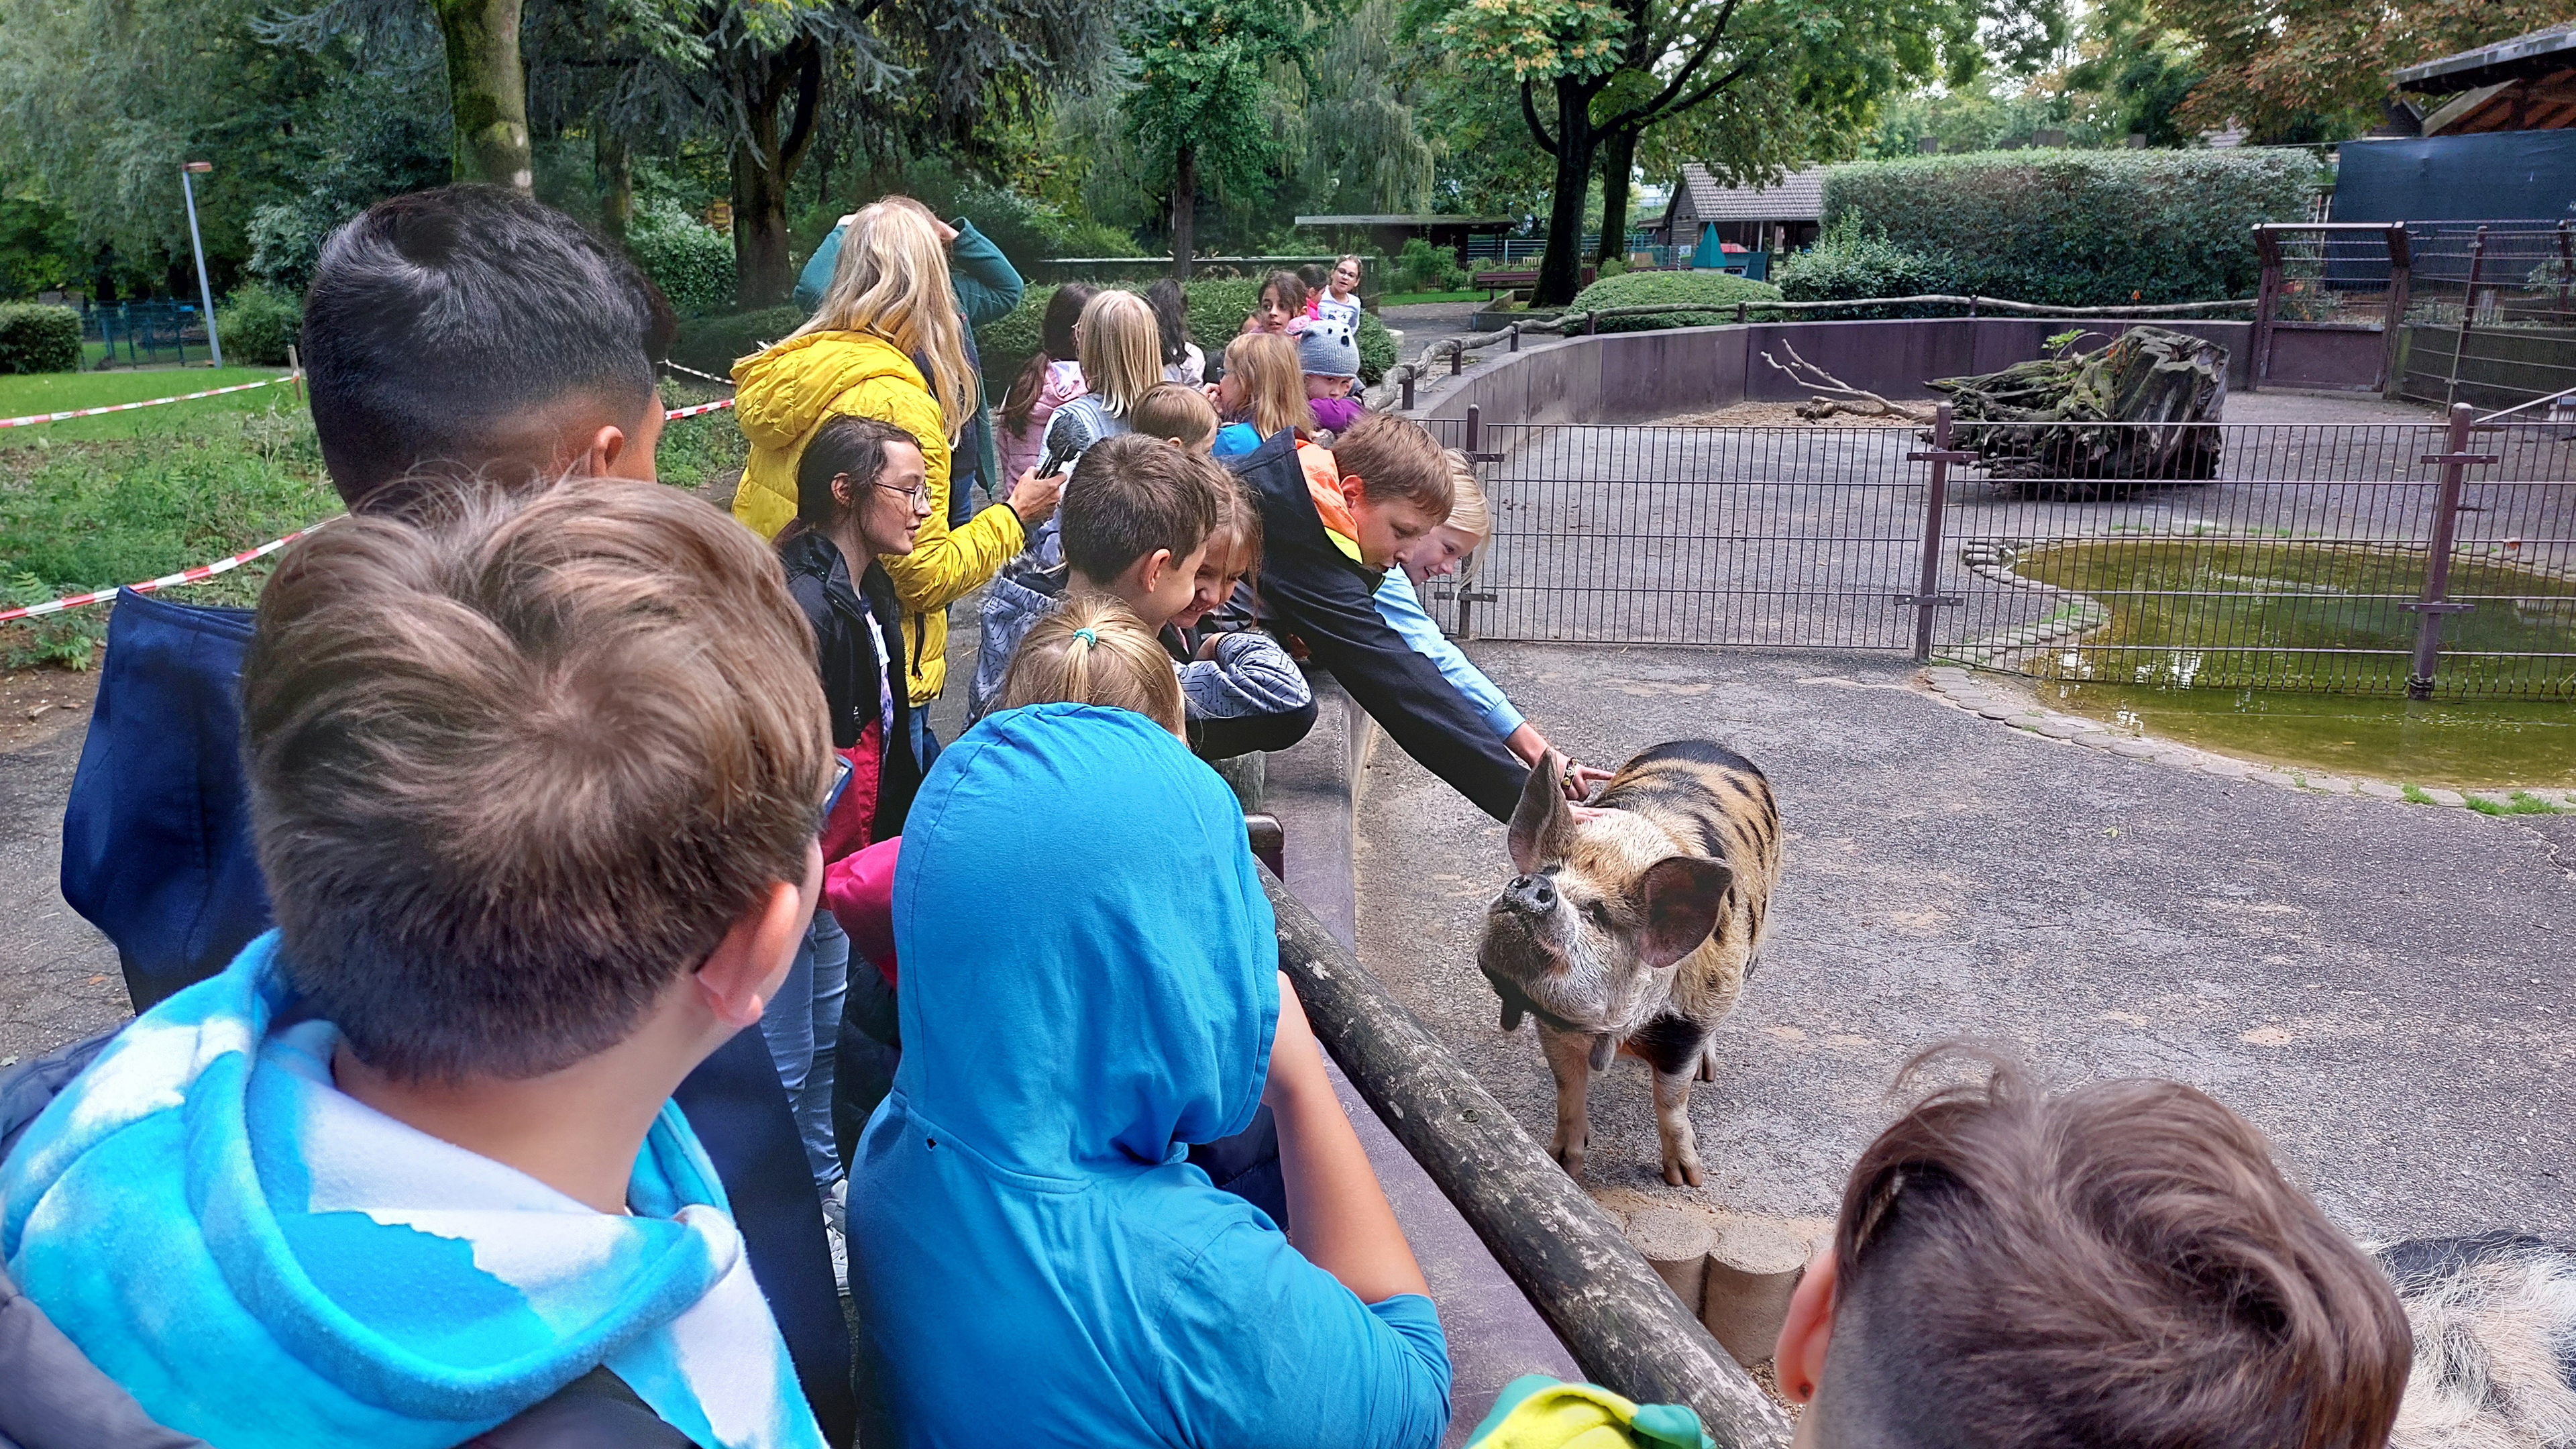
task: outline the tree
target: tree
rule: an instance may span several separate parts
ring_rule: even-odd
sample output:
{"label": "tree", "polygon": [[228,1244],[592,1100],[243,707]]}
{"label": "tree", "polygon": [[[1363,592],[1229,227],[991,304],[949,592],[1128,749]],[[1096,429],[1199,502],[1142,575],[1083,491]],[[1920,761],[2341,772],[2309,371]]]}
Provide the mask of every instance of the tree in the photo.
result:
{"label": "tree", "polygon": [[2394,5],[2375,0],[2158,0],[2160,19],[2191,38],[2209,75],[2192,89],[2181,109],[2182,118],[2196,127],[2215,129],[2234,121],[2256,141],[2306,139],[2305,133],[2322,130],[2327,138],[2347,137],[2378,119],[2381,103],[2393,96],[2388,73],[2411,64],[2536,30],[2567,18],[2564,0],[2414,0]]}
{"label": "tree", "polygon": [[1280,149],[1265,112],[1272,99],[1268,68],[1274,60],[1304,64],[1303,42],[1310,8],[1303,0],[1140,0],[1126,11],[1125,42],[1134,62],[1133,85],[1120,104],[1158,178],[1168,180],[1168,215],[1175,276],[1186,279],[1191,271],[1197,198],[1202,185],[1220,191],[1253,184],[1263,177]]}
{"label": "tree", "polygon": [[522,0],[429,0],[444,46],[454,141],[454,177],[460,181],[482,181],[531,192],[533,180],[525,69],[520,48]]}
{"label": "tree", "polygon": [[[1523,121],[1539,147],[1554,159],[1547,244],[1534,299],[1550,306],[1570,301],[1579,281],[1579,246],[1586,196],[1597,165],[1605,180],[1604,244],[1624,235],[1628,186],[1636,147],[1653,127],[1693,113],[1736,87],[1767,80],[1796,105],[1832,116],[1852,116],[1901,84],[1940,75],[1961,83],[1977,72],[1990,45],[2016,65],[2034,64],[2062,40],[2064,20],[2053,0],[1760,0],[1748,7],[1740,0],[1417,0],[1415,26],[1459,50],[1471,64],[1517,83]],[[1753,175],[1776,174],[1776,152],[1754,166]]]}

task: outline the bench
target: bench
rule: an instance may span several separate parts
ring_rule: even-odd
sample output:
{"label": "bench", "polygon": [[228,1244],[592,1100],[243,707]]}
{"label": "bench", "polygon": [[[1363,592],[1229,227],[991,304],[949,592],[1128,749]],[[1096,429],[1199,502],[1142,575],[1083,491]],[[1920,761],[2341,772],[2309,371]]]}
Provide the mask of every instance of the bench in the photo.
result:
{"label": "bench", "polygon": [[[1536,269],[1524,270],[1496,270],[1474,272],[1471,277],[1472,286],[1488,290],[1488,303],[1494,300],[1497,293],[1535,287],[1540,276]],[[1587,260],[1581,268],[1578,286],[1588,286],[1595,280],[1596,264]]]}

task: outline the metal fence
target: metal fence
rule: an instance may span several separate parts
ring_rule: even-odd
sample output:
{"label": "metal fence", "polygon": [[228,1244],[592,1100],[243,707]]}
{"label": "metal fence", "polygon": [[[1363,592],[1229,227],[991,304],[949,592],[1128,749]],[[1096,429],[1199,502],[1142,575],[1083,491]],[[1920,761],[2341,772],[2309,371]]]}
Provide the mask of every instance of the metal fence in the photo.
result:
{"label": "metal fence", "polygon": [[1935,443],[1932,429],[1435,425],[1479,459],[1497,529],[1466,578],[1431,589],[1433,613],[1459,635],[1537,641],[1889,650],[2047,676],[2122,682],[2397,695],[2576,700],[2576,429],[2531,423],[2473,428],[2464,415],[2452,425],[2206,425],[2159,439],[2169,474],[2147,481],[2101,479],[2085,459],[2146,443],[2142,425],[2104,425],[2078,453],[2031,450],[2011,459]]}
{"label": "metal fence", "polygon": [[124,302],[103,304],[84,301],[80,306],[84,342],[99,349],[86,357],[86,365],[95,368],[174,361],[186,363],[192,348],[201,357],[211,357],[203,319],[197,306],[164,301]]}

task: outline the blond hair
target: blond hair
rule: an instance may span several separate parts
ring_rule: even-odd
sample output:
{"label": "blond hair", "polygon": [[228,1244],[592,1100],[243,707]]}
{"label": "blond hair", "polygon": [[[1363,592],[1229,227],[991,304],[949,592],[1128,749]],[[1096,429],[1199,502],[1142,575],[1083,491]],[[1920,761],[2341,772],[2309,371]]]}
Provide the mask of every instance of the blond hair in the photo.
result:
{"label": "blond hair", "polygon": [[1452,492],[1451,508],[1444,525],[1474,537],[1480,543],[1490,540],[1493,524],[1487,501],[1475,474],[1474,466],[1460,450],[1445,450],[1451,474]]}
{"label": "blond hair", "polygon": [[919,365],[927,362],[927,383],[940,408],[945,435],[953,444],[976,412],[981,384],[966,359],[963,322],[954,303],[946,250],[925,209],[908,198],[887,198],[860,210],[848,226],[832,282],[816,311],[789,339],[825,331],[863,332],[881,337]]}
{"label": "blond hair", "polygon": [[1129,422],[1136,433],[1180,443],[1197,450],[1207,448],[1219,426],[1214,408],[1200,389],[1183,384],[1166,382],[1148,391],[1131,410]]}
{"label": "blond hair", "polygon": [[1260,508],[1245,484],[1228,470],[1215,484],[1217,509],[1215,522],[1208,536],[1206,562],[1225,574],[1225,564],[1239,557],[1245,560],[1241,575],[1257,576],[1266,542]]}
{"label": "blond hair", "polygon": [[1297,344],[1278,334],[1254,333],[1240,335],[1228,344],[1223,357],[1227,374],[1241,377],[1249,422],[1264,440],[1284,429],[1293,429],[1301,438],[1311,436],[1318,426],[1306,396]]}
{"label": "blond hair", "polygon": [[1111,595],[1084,590],[1073,593],[1029,629],[1009,661],[997,710],[1065,700],[1125,709],[1150,717],[1177,735],[1186,731],[1185,710],[1173,661],[1143,622],[1126,604]]}
{"label": "blond hair", "polygon": [[1093,297],[1082,312],[1078,355],[1086,386],[1112,417],[1125,419],[1143,396],[1164,382],[1160,327],[1150,306],[1137,294],[1109,289]]}

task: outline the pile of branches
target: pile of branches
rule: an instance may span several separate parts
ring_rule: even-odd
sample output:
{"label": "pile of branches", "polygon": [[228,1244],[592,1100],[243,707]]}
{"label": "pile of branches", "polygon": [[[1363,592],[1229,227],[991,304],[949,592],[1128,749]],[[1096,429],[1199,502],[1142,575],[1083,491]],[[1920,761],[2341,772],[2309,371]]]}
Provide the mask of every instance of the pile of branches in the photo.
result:
{"label": "pile of branches", "polygon": [[2218,474],[2228,351],[2217,343],[2166,329],[2141,325],[2091,353],[2073,353],[2070,338],[2059,339],[2060,353],[1980,376],[1934,380],[1927,385],[1952,397],[1955,423],[1951,447],[1979,452],[1987,474],[2023,498],[2083,501],[2126,496],[2154,485],[2207,481]]}

